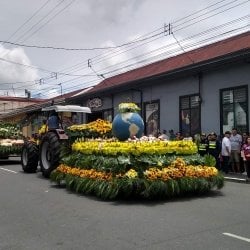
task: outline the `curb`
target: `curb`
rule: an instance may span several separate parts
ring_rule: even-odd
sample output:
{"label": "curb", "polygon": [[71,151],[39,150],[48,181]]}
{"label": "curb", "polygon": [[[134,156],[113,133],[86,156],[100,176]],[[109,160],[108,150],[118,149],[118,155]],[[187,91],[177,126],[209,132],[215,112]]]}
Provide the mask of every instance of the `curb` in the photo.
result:
{"label": "curb", "polygon": [[224,179],[225,181],[234,182],[248,184],[250,184],[250,181],[245,178],[241,178],[231,177],[226,177],[225,175]]}

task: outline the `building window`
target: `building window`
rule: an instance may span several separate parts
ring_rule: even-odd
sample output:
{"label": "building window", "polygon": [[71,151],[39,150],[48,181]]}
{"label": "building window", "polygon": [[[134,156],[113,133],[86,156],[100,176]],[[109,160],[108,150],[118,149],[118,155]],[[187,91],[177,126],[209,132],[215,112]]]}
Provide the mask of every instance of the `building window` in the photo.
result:
{"label": "building window", "polygon": [[249,128],[248,119],[248,87],[246,86],[240,86],[242,87],[237,87],[228,89],[224,89],[220,90],[221,113],[221,132],[223,133],[228,130],[231,132],[232,128],[236,128],[240,132],[248,132],[248,126]]}
{"label": "building window", "polygon": [[181,96],[180,99],[180,131],[181,133],[184,137],[189,136],[193,136],[201,131],[200,126],[200,98],[198,94],[193,94],[195,95]]}
{"label": "building window", "polygon": [[152,135],[157,137],[158,136],[159,126],[159,111],[160,113],[159,106],[159,101],[153,101],[155,102],[145,103],[144,104],[145,129],[146,135]]}

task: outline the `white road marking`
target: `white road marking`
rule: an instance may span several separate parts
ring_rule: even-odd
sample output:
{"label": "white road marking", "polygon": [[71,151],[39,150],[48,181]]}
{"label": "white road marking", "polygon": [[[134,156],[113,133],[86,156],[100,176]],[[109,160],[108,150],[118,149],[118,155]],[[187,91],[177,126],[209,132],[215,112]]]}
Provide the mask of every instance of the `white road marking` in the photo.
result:
{"label": "white road marking", "polygon": [[0,167],[0,169],[5,171],[17,174],[18,172],[11,170],[3,168]]}
{"label": "white road marking", "polygon": [[224,232],[226,233],[221,233],[224,235],[235,238],[241,240],[248,242],[250,242],[250,238],[248,238],[240,236],[234,234],[228,233]]}

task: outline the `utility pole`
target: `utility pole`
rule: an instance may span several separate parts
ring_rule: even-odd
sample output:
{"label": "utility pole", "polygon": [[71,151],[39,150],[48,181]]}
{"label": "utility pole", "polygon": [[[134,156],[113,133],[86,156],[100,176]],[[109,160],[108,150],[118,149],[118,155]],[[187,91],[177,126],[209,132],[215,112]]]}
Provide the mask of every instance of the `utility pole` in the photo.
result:
{"label": "utility pole", "polygon": [[60,86],[61,94],[62,97],[62,83],[57,84]]}

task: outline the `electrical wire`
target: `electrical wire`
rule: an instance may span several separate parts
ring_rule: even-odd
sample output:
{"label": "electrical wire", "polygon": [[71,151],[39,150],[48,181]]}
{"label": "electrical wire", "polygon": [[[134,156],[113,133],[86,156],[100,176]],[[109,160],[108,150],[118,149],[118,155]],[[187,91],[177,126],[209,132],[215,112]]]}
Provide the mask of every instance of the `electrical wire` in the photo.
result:
{"label": "electrical wire", "polygon": [[48,20],[41,26],[37,29],[31,34],[29,36],[22,40],[23,41],[25,41],[32,37],[32,36],[40,30],[51,21],[66,9],[76,1],[77,0],[72,0],[71,2],[66,5],[66,6],[56,13],[55,14],[54,16],[53,16]]}
{"label": "electrical wire", "polygon": [[[20,36],[16,39],[15,40],[15,41],[19,41],[23,39],[21,38],[23,38],[32,30],[37,26],[52,13],[61,5],[62,5],[65,0],[62,0],[56,4],[46,15],[41,18],[26,31]],[[25,38],[24,40],[26,40]]]}
{"label": "electrical wire", "polygon": [[[11,38],[17,34],[25,25],[29,22],[44,8],[51,0],[47,0],[42,6],[35,11],[35,13],[22,24],[8,37],[7,42],[9,42]],[[4,41],[3,43],[5,43]]]}
{"label": "electrical wire", "polygon": [[[72,74],[64,74],[65,76],[72,76]],[[95,72],[97,76],[98,75],[105,75],[103,74],[98,74],[98,72]],[[53,73],[51,71],[47,71],[47,72],[45,70],[44,72],[48,73],[48,72]],[[111,72],[107,72],[104,74],[108,74]],[[248,2],[250,1],[246,1],[244,3]],[[219,2],[223,2],[225,1],[221,1]],[[142,62],[144,61],[146,60],[142,60]],[[214,14],[216,15],[219,13]],[[195,24],[198,22],[193,23]],[[178,31],[177,29],[175,32]],[[136,45],[139,47],[141,46]],[[231,0],[230,4],[232,2]],[[118,52],[121,53],[121,52],[122,51]],[[123,52],[124,53],[127,51]],[[118,70],[117,68],[116,71]],[[242,2],[241,4],[243,4]],[[163,33],[162,31],[161,33]],[[111,58],[113,58],[112,56]],[[98,63],[100,63],[99,61]],[[129,66],[131,66],[130,64]],[[81,77],[80,75],[79,77]],[[234,0],[234,2],[235,2],[235,1]],[[207,6],[207,8],[208,8],[208,7]],[[214,15],[213,14],[213,16],[214,16]],[[206,17],[206,19],[207,19],[207,18]],[[199,22],[200,22],[200,21],[199,20]],[[152,33],[152,32],[151,31],[151,33]],[[145,39],[145,41],[146,41],[146,40]],[[117,49],[117,46],[116,47]],[[1,60],[1,59],[0,58],[0,60]],[[86,62],[85,61],[85,63],[86,63]],[[138,64],[137,63],[137,65],[138,65]],[[124,68],[124,67],[123,66],[123,68]],[[126,66],[126,68],[127,68],[127,67]],[[92,67],[92,69],[93,69],[93,68]],[[78,71],[79,71],[79,70],[78,69]],[[69,79],[69,81],[70,81],[70,80]],[[62,75],[63,75],[63,74],[62,74]]]}
{"label": "electrical wire", "polygon": [[[112,57],[111,55],[109,56],[106,55],[98,61],[94,61],[94,63],[92,58],[91,61],[95,64],[103,62],[108,59],[114,58],[114,56],[116,56],[121,55],[121,54],[129,51],[133,49],[133,47],[122,52],[121,51],[117,52],[114,52],[116,53],[115,55],[112,51]],[[224,12],[229,10],[238,6],[246,3],[250,1],[244,1],[244,2],[239,4],[236,6],[231,7],[218,13],[211,15],[201,20],[197,21],[194,22],[190,24],[185,27],[186,28],[190,26],[198,23],[202,21]],[[221,8],[227,6],[229,4],[236,2],[237,1],[232,1],[229,3],[227,3],[227,5],[222,5],[224,6],[218,7]],[[82,64],[80,63],[74,66],[78,66],[78,69],[82,68],[79,66],[81,65],[84,63],[86,66],[86,62],[83,62]],[[208,7],[205,8],[199,11],[198,11],[194,13],[198,13],[205,10],[206,9],[210,8]],[[178,31],[184,28],[181,28],[177,30],[174,32]],[[219,3],[226,1],[224,0],[223,1],[219,1]],[[216,5],[214,4],[212,5],[210,5],[210,7]],[[208,14],[209,12],[205,13]],[[83,67],[86,68],[86,67],[87,66]],[[217,2],[216,4],[218,4]],[[218,9],[217,7],[216,9]],[[212,11],[214,11],[213,9]],[[189,16],[191,16],[190,14]],[[181,20],[180,18],[179,20]],[[144,43],[143,45],[145,45]]]}

